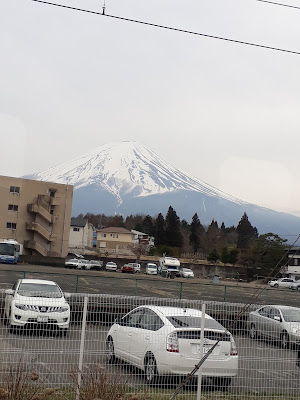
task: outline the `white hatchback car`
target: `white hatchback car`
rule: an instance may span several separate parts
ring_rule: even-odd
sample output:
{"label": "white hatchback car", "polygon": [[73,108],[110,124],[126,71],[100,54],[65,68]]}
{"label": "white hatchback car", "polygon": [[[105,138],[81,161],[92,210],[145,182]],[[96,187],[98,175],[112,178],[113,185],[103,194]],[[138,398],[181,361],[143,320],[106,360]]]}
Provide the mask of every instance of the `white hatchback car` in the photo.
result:
{"label": "white hatchback car", "polygon": [[117,264],[114,262],[109,261],[109,262],[106,263],[105,270],[108,271],[112,271],[116,272],[117,270]]}
{"label": "white hatchback car", "polygon": [[[152,384],[156,382],[159,376],[174,375],[180,376],[187,375],[200,360],[200,341],[202,312],[198,310],[173,307],[149,306],[137,307],[122,318],[116,321],[109,331],[106,338],[107,350],[107,359],[110,364],[117,358],[135,366],[144,371],[147,383]],[[238,358],[237,351],[233,337],[226,329],[210,316],[205,313],[205,326],[203,351],[204,355],[217,341],[219,342],[203,365],[203,376],[210,379],[218,386],[227,387],[231,382],[231,378],[237,375],[238,367]]]}
{"label": "white hatchback car", "polygon": [[38,329],[56,328],[58,332],[65,336],[69,327],[70,321],[70,308],[60,287],[53,281],[34,279],[20,279],[14,284],[12,288],[5,291],[5,321],[12,332],[17,327],[28,327]]}
{"label": "white hatchback car", "polygon": [[184,277],[185,278],[194,278],[194,272],[189,268],[182,268],[180,271],[180,276]]}

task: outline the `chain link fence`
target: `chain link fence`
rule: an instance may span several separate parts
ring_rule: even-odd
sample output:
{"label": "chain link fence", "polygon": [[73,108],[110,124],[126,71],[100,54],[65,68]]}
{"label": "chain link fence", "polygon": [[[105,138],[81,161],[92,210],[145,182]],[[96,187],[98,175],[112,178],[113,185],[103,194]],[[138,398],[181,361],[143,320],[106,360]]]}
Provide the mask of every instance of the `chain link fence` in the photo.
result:
{"label": "chain link fence", "polygon": [[[171,399],[178,386],[213,346],[218,343],[203,365],[180,390],[176,398],[190,400],[195,399],[300,399],[300,379],[298,351],[298,337],[300,340],[300,310],[287,308],[281,311],[277,307],[253,305],[244,310],[244,303],[157,297],[74,293],[65,298],[70,308],[68,312],[59,300],[33,294],[15,296],[16,292],[3,288],[0,297],[1,320],[0,325],[0,398],[23,399],[100,399],[121,400]],[[24,393],[36,392],[41,397],[17,397],[17,388]],[[24,278],[24,274],[11,271],[13,279]],[[64,288],[65,277],[61,276],[59,284]],[[3,282],[2,287],[12,288],[10,282]],[[74,282],[70,287],[76,287],[76,276]],[[245,292],[243,298],[251,295]],[[46,278],[38,274],[38,278]]]}

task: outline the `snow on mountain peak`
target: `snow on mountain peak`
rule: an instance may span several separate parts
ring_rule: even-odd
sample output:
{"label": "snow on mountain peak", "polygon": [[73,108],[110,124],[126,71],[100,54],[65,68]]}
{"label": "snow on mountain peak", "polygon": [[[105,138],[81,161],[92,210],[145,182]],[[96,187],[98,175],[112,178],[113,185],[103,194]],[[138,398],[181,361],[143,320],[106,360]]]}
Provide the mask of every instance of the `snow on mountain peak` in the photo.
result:
{"label": "snow on mountain peak", "polygon": [[112,194],[117,197],[119,204],[122,203],[122,197],[128,193],[132,193],[134,197],[165,193],[177,190],[188,190],[205,193],[210,196],[224,198],[239,204],[243,202],[181,171],[159,157],[153,152],[143,145],[133,141],[125,141],[106,144],[72,160],[66,162],[41,172],[26,177],[28,178],[40,180],[74,185],[74,190],[94,184],[102,187]]}

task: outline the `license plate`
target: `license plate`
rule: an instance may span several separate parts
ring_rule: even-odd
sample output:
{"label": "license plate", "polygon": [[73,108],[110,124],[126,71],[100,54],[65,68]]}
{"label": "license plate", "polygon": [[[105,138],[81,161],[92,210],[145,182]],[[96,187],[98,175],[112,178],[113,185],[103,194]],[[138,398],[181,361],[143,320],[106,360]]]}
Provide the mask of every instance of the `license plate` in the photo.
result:
{"label": "license plate", "polygon": [[48,322],[48,316],[38,316],[37,318],[37,322],[41,322],[44,323]]}
{"label": "license plate", "polygon": [[[212,345],[205,345],[204,343],[203,348],[203,354],[205,354],[211,349]],[[199,354],[200,352],[200,345],[197,345],[197,350]]]}

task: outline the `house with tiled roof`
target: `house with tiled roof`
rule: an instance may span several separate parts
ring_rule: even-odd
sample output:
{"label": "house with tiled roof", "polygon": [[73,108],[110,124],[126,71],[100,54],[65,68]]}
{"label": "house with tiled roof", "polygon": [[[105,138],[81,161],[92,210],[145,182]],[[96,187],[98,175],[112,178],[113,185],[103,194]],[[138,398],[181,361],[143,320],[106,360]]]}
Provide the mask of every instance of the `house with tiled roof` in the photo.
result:
{"label": "house with tiled roof", "polygon": [[132,248],[134,244],[132,232],[122,227],[108,227],[106,228],[102,228],[97,231],[97,247],[101,253],[126,254],[132,254]]}

